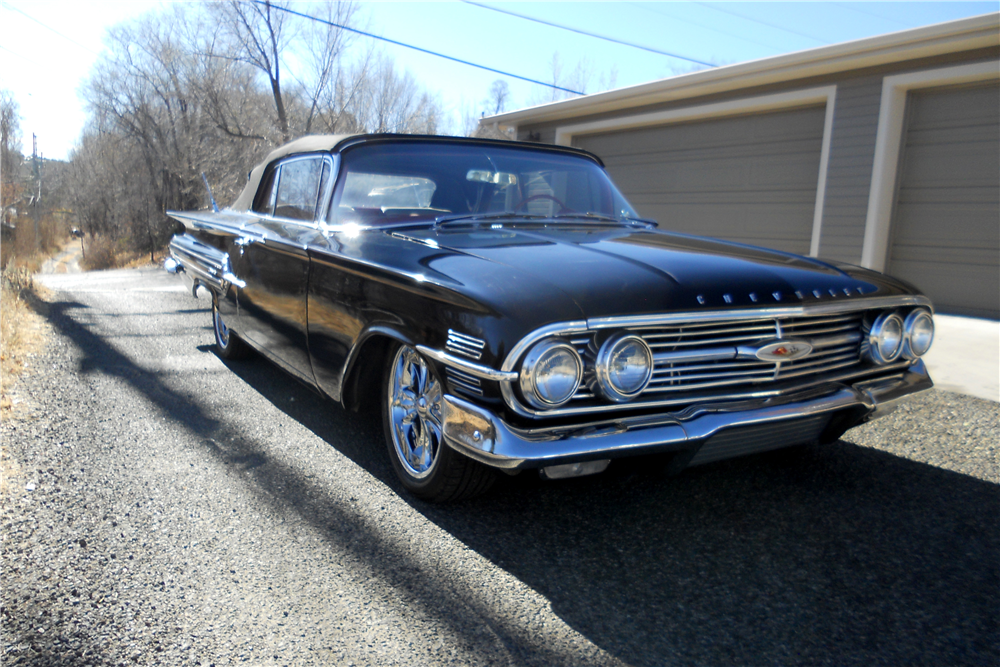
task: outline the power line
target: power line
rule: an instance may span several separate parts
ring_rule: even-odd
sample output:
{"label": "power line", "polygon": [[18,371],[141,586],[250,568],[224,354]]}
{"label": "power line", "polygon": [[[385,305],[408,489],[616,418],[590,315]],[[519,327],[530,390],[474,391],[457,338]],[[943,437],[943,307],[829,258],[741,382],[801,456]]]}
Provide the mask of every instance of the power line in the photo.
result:
{"label": "power line", "polygon": [[716,4],[705,2],[699,2],[700,5],[749,21],[812,40],[825,45],[831,43],[822,39],[778,25],[759,20],[730,10],[720,8]]}
{"label": "power line", "polygon": [[100,53],[99,53],[83,45],[71,38],[49,26],[19,9],[5,4],[4,7],[9,10],[14,11],[22,15],[41,26],[81,48],[99,57]]}
{"label": "power line", "polygon": [[666,17],[672,20],[690,24],[699,27],[750,43],[758,45],[770,49],[778,49],[775,45],[751,39],[745,35],[741,35],[733,32],[728,32],[715,26],[700,23],[689,18],[681,18],[673,14],[667,13],[661,10],[646,6],[648,3],[638,2],[631,2],[630,4],[635,7],[651,13]]}
{"label": "power line", "polygon": [[298,12],[290,9],[270,4],[264,0],[253,0],[254,4],[262,5],[297,16],[368,37],[413,50],[459,63],[513,78],[577,95],[584,95],[585,93],[562,87],[489,67],[426,49],[383,37],[366,32],[317,17]]}
{"label": "power line", "polygon": [[846,9],[860,13],[902,26],[906,29],[916,27],[917,24],[905,23],[892,18],[881,15],[852,5],[860,3],[851,3],[837,2],[839,3],[833,3]]}
{"label": "power line", "polygon": [[0,46],[0,50],[2,50],[35,65],[39,65],[40,64],[36,61],[23,55],[2,46]]}
{"label": "power line", "polygon": [[557,28],[578,34],[658,54],[710,67],[717,67],[714,63],[705,62],[677,54],[658,50],[653,48],[586,31],[528,16],[469,0],[460,0],[464,3],[485,9],[512,16],[544,25]]}

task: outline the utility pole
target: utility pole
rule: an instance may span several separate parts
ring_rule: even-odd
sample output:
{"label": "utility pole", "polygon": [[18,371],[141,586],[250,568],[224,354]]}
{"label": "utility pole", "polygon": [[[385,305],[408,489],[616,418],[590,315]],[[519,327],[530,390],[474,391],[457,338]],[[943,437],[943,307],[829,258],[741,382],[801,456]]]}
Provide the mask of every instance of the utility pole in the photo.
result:
{"label": "utility pole", "polygon": [[40,242],[39,215],[38,211],[41,193],[41,176],[38,162],[37,147],[37,136],[34,132],[32,135],[32,151],[33,175],[36,186],[36,191],[32,198],[32,214],[34,229],[34,243],[36,252],[40,251]]}

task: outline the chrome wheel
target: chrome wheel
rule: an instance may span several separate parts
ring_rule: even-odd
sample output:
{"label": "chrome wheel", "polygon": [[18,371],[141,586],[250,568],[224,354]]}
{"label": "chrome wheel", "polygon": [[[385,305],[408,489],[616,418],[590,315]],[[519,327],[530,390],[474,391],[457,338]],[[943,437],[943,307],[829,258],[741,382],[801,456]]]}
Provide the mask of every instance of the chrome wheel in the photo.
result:
{"label": "chrome wheel", "polygon": [[219,347],[224,349],[229,346],[230,338],[229,330],[217,306],[213,305],[213,317],[216,339]]}
{"label": "chrome wheel", "polygon": [[440,457],[443,446],[442,435],[442,391],[440,383],[426,362],[411,346],[401,346],[393,358],[387,390],[388,415],[394,454],[406,473],[416,479],[423,479],[431,475]]}
{"label": "chrome wheel", "polygon": [[236,333],[230,330],[219,310],[218,303],[213,297],[212,308],[213,327],[217,351],[222,358],[235,360],[245,358],[250,354],[250,349],[239,337]]}

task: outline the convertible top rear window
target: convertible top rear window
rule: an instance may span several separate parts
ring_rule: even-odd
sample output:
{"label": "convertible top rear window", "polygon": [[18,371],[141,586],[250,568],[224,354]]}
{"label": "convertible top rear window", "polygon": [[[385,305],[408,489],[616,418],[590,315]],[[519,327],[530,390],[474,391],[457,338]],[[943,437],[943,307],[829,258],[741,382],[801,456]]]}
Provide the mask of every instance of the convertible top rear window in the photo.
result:
{"label": "convertible top rear window", "polygon": [[340,180],[331,212],[331,222],[375,225],[434,218],[451,214],[511,213],[546,217],[574,214],[594,214],[616,218],[637,216],[600,166],[587,157],[548,151],[491,145],[401,142],[360,146],[344,152]]}

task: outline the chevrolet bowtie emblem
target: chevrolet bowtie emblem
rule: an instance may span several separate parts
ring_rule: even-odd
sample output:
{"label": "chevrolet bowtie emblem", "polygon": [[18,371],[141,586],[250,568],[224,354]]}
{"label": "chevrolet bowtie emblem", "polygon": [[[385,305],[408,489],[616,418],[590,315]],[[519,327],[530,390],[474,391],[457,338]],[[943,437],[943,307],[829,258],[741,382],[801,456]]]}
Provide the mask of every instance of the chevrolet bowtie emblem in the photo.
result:
{"label": "chevrolet bowtie emblem", "polygon": [[754,356],[763,361],[775,362],[788,361],[799,359],[808,355],[813,349],[811,344],[805,341],[793,340],[786,340],[782,341],[775,341],[757,348],[754,353]]}

